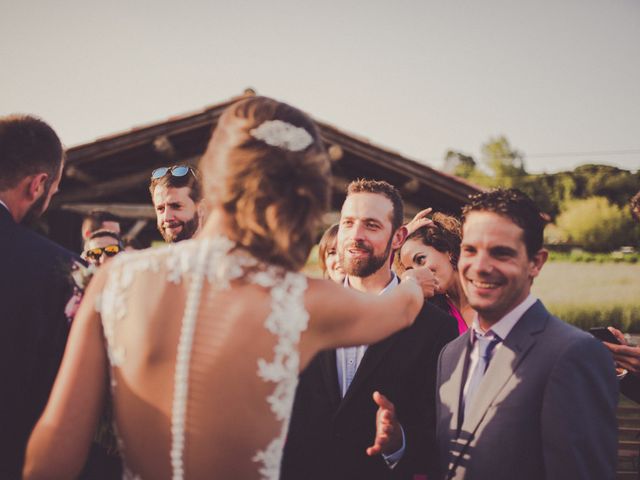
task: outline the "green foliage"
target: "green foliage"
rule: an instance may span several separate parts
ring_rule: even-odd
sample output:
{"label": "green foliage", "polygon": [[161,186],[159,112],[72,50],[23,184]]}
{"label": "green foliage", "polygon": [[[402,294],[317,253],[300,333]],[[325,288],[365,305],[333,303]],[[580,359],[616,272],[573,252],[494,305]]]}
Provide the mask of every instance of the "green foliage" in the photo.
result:
{"label": "green foliage", "polygon": [[472,156],[453,150],[448,150],[445,156],[443,169],[447,172],[463,178],[469,178],[473,173],[476,168],[476,163]]}
{"label": "green foliage", "polygon": [[482,152],[483,162],[489,169],[498,183],[504,186],[509,187],[513,186],[515,180],[526,175],[522,153],[512,148],[508,140],[503,136],[493,138],[482,146]]}
{"label": "green foliage", "polygon": [[572,263],[561,261],[548,261],[543,267],[539,275],[534,281],[532,289],[534,295],[540,299],[550,311],[560,318],[581,328],[610,325],[621,327],[623,331],[640,332],[640,264],[604,262],[606,263]]}
{"label": "green foliage", "polygon": [[529,175],[525,169],[524,154],[512,147],[505,135],[491,139],[482,146],[482,163],[485,169],[480,169],[474,157],[454,150],[449,150],[445,156],[444,165],[445,171],[457,175],[481,186],[490,188],[494,187],[519,188],[530,196],[544,212],[548,213],[553,221],[560,212],[562,204],[571,199],[583,199],[594,196],[606,197],[609,201],[621,208],[625,207],[633,195],[640,190],[640,170],[633,172],[605,165],[582,165],[572,171],[549,174]]}
{"label": "green foliage", "polygon": [[[633,224],[628,204],[633,195],[640,190],[640,170],[633,172],[605,165],[582,165],[571,171],[552,174],[528,175],[525,169],[524,155],[512,146],[504,135],[491,139],[482,146],[482,169],[472,156],[453,150],[447,152],[444,163],[444,170],[485,188],[518,188],[530,196],[543,212],[548,213],[552,221],[557,221],[560,228],[550,228],[546,239],[552,243],[573,243],[592,251],[609,251],[624,245],[637,245],[640,240],[640,227]],[[587,256],[585,261],[595,261]]]}
{"label": "green foliage", "polygon": [[604,197],[592,197],[585,199],[575,199],[564,202],[561,213],[556,220],[556,224],[566,235],[569,242],[579,245],[587,250],[597,252],[610,251],[625,245],[632,244],[637,237],[636,226],[633,221],[628,207],[622,209]]}
{"label": "green foliage", "polygon": [[[595,253],[577,249],[574,249],[570,252],[562,252],[550,251],[549,257],[549,261],[556,262],[569,262],[578,263],[582,262],[587,263],[622,263],[635,264],[640,263],[640,253],[636,252],[632,253],[615,252],[609,253]],[[638,287],[640,291],[640,281]]]}
{"label": "green foliage", "polygon": [[449,150],[445,156],[444,165],[444,169],[446,172],[468,180],[472,183],[486,187],[491,187],[496,186],[495,179],[478,169],[475,160],[470,156],[458,151]]}
{"label": "green foliage", "polygon": [[581,329],[586,330],[592,327],[601,326],[613,326],[627,333],[640,333],[640,305],[623,305],[607,304],[596,306],[589,306],[565,304],[558,305],[547,305],[550,312],[565,321]]}
{"label": "green foliage", "polygon": [[574,197],[585,198],[592,196],[603,196],[616,205],[623,207],[627,205],[630,199],[640,188],[640,170],[634,174],[628,171],[614,167],[603,165],[595,165],[590,164],[577,167],[574,171],[569,173],[573,176],[577,186]]}

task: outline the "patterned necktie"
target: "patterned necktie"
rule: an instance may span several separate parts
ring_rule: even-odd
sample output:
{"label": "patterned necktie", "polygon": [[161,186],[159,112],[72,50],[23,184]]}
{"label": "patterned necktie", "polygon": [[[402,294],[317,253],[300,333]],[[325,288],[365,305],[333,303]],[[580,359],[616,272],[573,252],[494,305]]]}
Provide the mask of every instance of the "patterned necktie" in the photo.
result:
{"label": "patterned necktie", "polygon": [[470,378],[466,396],[464,400],[464,418],[467,418],[470,411],[469,408],[473,401],[479,385],[487,369],[492,356],[492,352],[496,346],[501,340],[497,335],[489,336],[482,336],[475,333],[475,340],[478,344],[478,361]]}

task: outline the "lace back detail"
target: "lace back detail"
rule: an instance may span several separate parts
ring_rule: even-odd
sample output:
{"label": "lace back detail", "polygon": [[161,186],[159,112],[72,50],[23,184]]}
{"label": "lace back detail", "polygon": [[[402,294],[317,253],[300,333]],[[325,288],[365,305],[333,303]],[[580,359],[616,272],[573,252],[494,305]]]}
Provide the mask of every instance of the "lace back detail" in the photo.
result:
{"label": "lace back detail", "polygon": [[[137,301],[130,294],[143,272],[152,272],[169,282],[178,285],[185,279],[191,279],[186,291],[186,300],[177,344],[171,410],[171,429],[170,462],[173,480],[183,480],[186,475],[185,451],[187,439],[186,424],[189,415],[188,406],[193,344],[199,317],[204,288],[220,292],[230,288],[233,281],[257,285],[269,291],[270,310],[263,322],[264,329],[276,339],[272,354],[263,352],[256,356],[256,380],[275,385],[267,399],[255,399],[266,403],[277,425],[275,438],[269,439],[269,444],[250,447],[256,454],[249,454],[245,461],[256,464],[261,479],[275,480],[279,478],[280,463],[298,379],[299,363],[299,343],[302,332],[307,328],[309,317],[304,305],[304,296],[307,286],[306,276],[298,273],[286,272],[283,268],[262,263],[225,237],[191,240],[163,247],[120,255],[112,261],[106,284],[96,305],[101,317],[112,374],[112,393],[116,394],[115,370],[126,366],[127,357],[126,342],[127,325],[135,321],[128,311],[131,302]],[[127,448],[118,436],[128,478],[139,479],[136,472],[127,468]]]}
{"label": "lace back detail", "polygon": [[179,339],[175,369],[171,429],[171,450],[170,455],[172,470],[172,479],[177,480],[182,480],[184,476],[184,462],[183,458],[185,439],[185,427],[189,379],[189,371],[192,347],[202,289],[204,283],[209,252],[209,240],[203,240],[197,255],[198,260],[189,290]]}
{"label": "lace back detail", "polygon": [[263,480],[278,480],[279,476],[281,457],[289,424],[289,420],[298,381],[299,361],[298,343],[302,332],[307,328],[309,317],[304,305],[304,293],[307,287],[306,278],[301,274],[288,273],[282,282],[271,289],[272,311],[265,321],[265,326],[267,330],[278,337],[273,359],[270,363],[264,359],[258,359],[258,376],[266,382],[272,382],[276,384],[274,391],[267,399],[272,412],[281,425],[280,434],[264,450],[258,451],[253,460],[262,464],[259,470]]}

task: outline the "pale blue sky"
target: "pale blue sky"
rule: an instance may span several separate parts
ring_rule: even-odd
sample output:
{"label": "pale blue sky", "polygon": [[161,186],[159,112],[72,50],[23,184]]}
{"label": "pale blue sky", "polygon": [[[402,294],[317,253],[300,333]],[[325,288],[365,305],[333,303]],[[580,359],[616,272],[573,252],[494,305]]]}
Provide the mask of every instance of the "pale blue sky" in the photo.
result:
{"label": "pale blue sky", "polygon": [[[470,2],[420,0],[368,1],[183,1],[10,1],[0,0],[0,113],[33,112],[51,123],[68,146],[214,104],[241,93],[246,86],[299,107],[318,118],[438,168],[449,147],[478,157],[480,148],[491,136],[503,134],[526,155],[527,170],[551,172],[589,162],[615,165],[635,171],[640,168],[640,0],[481,0]],[[565,155],[572,152],[621,152],[628,153],[584,156]]]}

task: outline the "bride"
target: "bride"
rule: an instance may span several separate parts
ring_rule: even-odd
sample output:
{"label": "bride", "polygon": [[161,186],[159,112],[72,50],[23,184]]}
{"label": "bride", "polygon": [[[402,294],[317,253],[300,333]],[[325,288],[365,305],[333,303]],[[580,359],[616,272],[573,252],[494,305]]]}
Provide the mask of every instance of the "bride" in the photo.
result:
{"label": "bride", "polygon": [[25,478],[74,478],[82,468],[109,388],[114,407],[114,422],[125,467],[125,479],[225,479],[278,479],[281,455],[298,374],[318,351],[332,347],[373,343],[411,324],[425,297],[433,294],[434,280],[427,268],[408,271],[400,286],[385,296],[369,296],[324,280],[309,279],[298,272],[306,260],[330,193],[330,166],[315,124],[300,110],[267,98],[255,97],[235,103],[224,112],[201,161],[206,200],[212,213],[198,238],[165,247],[120,255],[97,273],[76,316],[61,368],[46,408],[29,440],[24,471]]}

